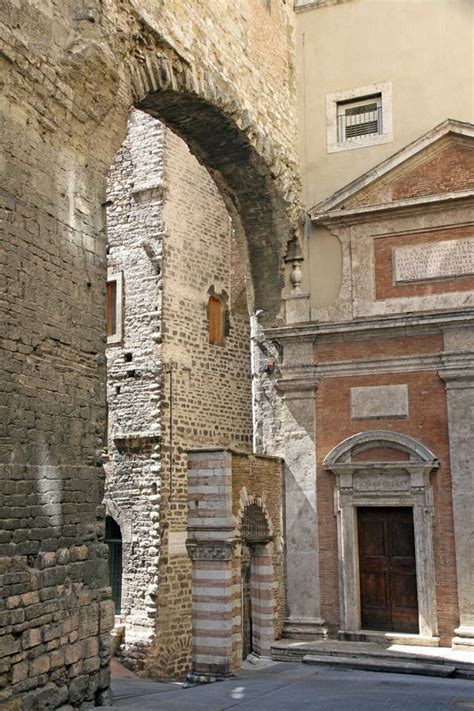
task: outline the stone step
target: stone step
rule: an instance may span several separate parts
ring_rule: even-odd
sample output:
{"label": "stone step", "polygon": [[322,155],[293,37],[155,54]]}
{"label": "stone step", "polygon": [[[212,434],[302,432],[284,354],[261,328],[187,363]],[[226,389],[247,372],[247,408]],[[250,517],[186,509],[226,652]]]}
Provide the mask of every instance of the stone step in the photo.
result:
{"label": "stone step", "polygon": [[360,657],[336,655],[326,655],[320,654],[316,655],[308,654],[303,657],[302,661],[307,664],[336,666],[344,668],[370,671],[411,674],[423,675],[441,677],[453,677],[456,672],[456,668],[453,664],[439,663],[429,663],[423,660],[404,660],[393,657],[388,658],[384,658],[366,655]]}
{"label": "stone step", "polygon": [[391,649],[373,643],[337,641],[333,640],[305,642],[283,639],[274,642],[272,646],[272,657],[273,661],[300,662],[306,657],[328,658],[331,663],[338,658],[360,661],[362,663],[368,660],[375,660],[385,662],[393,661],[400,664],[426,664],[431,666],[454,667],[455,671],[454,676],[460,678],[474,680],[474,655],[470,653],[460,653],[447,648],[435,648],[428,655],[423,648],[406,646],[402,649]]}

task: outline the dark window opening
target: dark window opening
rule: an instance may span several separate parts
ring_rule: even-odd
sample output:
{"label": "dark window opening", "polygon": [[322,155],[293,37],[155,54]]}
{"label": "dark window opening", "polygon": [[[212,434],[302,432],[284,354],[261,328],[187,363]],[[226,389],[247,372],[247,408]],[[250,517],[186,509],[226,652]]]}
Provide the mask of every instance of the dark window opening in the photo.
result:
{"label": "dark window opening", "polygon": [[112,517],[106,516],[106,523],[105,542],[108,546],[109,550],[109,579],[112,590],[112,596],[115,606],[115,613],[120,615],[121,609],[122,583],[122,537],[120,527]]}

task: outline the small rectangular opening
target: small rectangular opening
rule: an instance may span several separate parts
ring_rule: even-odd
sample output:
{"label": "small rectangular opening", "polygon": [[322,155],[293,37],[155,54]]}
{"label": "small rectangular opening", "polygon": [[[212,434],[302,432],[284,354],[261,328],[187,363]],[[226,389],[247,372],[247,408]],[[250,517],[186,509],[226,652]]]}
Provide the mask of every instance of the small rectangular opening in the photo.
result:
{"label": "small rectangular opening", "polygon": [[116,279],[111,281],[107,282],[107,289],[106,300],[107,316],[106,320],[107,336],[113,336],[117,334],[117,283]]}

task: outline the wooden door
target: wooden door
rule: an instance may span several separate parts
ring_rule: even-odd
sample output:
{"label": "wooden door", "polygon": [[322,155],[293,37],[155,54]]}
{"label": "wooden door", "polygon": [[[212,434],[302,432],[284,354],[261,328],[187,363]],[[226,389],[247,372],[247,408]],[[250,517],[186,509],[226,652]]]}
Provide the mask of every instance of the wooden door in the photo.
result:
{"label": "wooden door", "polygon": [[361,628],[400,632],[418,633],[418,611],[413,516],[412,508],[385,508],[372,507],[358,509],[358,527],[360,578]]}

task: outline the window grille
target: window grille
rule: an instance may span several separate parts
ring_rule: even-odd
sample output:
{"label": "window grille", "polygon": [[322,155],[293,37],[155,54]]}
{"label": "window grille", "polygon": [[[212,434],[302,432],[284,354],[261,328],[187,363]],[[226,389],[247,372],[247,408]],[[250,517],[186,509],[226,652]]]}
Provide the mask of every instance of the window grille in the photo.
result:
{"label": "window grille", "polygon": [[248,543],[261,543],[269,541],[270,537],[267,521],[264,513],[261,507],[257,504],[251,504],[246,507],[242,520],[242,538]]}
{"label": "window grille", "polygon": [[373,97],[373,98],[338,104],[338,141],[342,142],[362,136],[383,134],[382,117],[382,111],[381,96]]}

